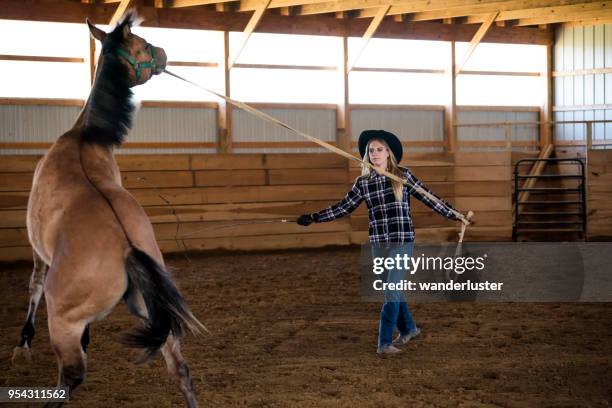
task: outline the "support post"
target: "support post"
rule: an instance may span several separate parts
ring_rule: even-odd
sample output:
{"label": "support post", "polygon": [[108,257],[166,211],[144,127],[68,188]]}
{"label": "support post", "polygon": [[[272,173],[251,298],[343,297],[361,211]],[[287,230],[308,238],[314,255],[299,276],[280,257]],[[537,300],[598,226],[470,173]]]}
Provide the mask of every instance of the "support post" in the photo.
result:
{"label": "support post", "polygon": [[546,48],[545,63],[541,73],[541,77],[543,98],[540,115],[540,150],[552,143],[552,126],[551,124],[553,116],[552,109],[553,92],[552,61],[552,53],[553,49],[552,45],[547,45]]}
{"label": "support post", "polygon": [[[231,132],[232,114],[232,106],[223,99],[220,99],[218,103],[218,132],[217,149],[219,153],[230,153],[232,150],[232,136]],[[225,31],[224,34],[224,48],[223,61],[220,67],[224,80],[224,94],[231,97],[230,78],[229,55],[229,32]]]}
{"label": "support post", "polygon": [[350,124],[349,84],[348,55],[348,38],[343,36],[343,55],[341,71],[340,70],[342,89],[342,98],[338,104],[337,115],[337,146],[341,149],[350,152],[352,151],[352,140]]}
{"label": "support post", "polygon": [[456,53],[455,41],[451,41],[450,45],[451,49],[450,56],[450,63],[448,67],[446,75],[447,79],[447,85],[450,90],[449,97],[445,110],[445,150],[450,153],[454,152],[456,148],[456,134],[457,130],[456,126],[456,119],[457,115],[456,110],[456,67],[455,63]]}

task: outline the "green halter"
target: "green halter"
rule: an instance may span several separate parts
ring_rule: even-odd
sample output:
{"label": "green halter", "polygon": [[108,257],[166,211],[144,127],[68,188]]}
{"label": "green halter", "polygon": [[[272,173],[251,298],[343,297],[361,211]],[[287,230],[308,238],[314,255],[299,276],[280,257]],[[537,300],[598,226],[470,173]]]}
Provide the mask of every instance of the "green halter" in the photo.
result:
{"label": "green halter", "polygon": [[157,66],[156,61],[154,56],[155,54],[156,47],[148,43],[147,42],[146,48],[149,52],[152,58],[148,61],[136,62],[135,58],[122,48],[117,48],[117,54],[129,63],[134,69],[137,83],[140,80],[142,68],[150,68],[154,74]]}

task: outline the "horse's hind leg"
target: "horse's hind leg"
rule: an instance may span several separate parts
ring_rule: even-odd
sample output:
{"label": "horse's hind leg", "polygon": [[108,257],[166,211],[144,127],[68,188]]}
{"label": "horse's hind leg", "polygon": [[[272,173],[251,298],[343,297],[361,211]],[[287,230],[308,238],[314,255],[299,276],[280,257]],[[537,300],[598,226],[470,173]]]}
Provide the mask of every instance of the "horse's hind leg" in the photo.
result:
{"label": "horse's hind leg", "polygon": [[188,408],[194,408],[198,406],[195,392],[193,388],[190,372],[187,364],[180,351],[180,341],[171,335],[169,335],[161,350],[166,362],[168,371],[171,376],[178,380],[180,388],[185,398]]}
{"label": "horse's hind leg", "polygon": [[[180,341],[170,333],[167,337],[165,342],[161,348],[161,351],[166,363],[168,372],[171,377],[178,381],[180,389],[184,396],[186,401],[187,407],[192,408],[197,408],[198,404],[192,382],[189,368],[180,350]],[[127,302],[129,310],[135,315],[141,317],[148,317],[148,311],[144,305],[142,297],[138,297],[131,303]]]}
{"label": "horse's hind leg", "polygon": [[43,291],[44,278],[47,271],[48,267],[40,257],[33,250],[33,256],[34,266],[29,285],[30,301],[26,321],[21,332],[21,338],[19,346],[15,347],[12,359],[14,363],[18,358],[22,357],[29,362],[31,359],[31,352],[32,340],[35,334],[35,327],[34,329],[35,318],[39,303],[42,297]]}
{"label": "horse's hind leg", "polygon": [[[49,316],[49,331],[51,344],[57,358],[58,366],[58,387],[68,387],[70,396],[84,380],[86,372],[86,357],[85,348],[89,338],[88,331],[88,325],[84,322],[78,322],[74,323],[66,321],[57,317]],[[54,403],[48,403],[45,407],[60,407],[63,403],[59,402]]]}

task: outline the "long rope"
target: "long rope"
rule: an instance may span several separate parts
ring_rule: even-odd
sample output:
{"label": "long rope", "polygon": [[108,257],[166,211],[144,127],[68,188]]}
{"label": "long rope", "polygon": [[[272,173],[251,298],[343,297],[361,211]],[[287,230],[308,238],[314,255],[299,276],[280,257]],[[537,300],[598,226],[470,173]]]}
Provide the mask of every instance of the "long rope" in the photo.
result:
{"label": "long rope", "polygon": [[182,253],[189,264],[193,264],[187,253],[189,249],[185,243],[185,238],[189,238],[198,235],[202,232],[212,229],[218,230],[222,229],[233,228],[239,226],[259,224],[288,223],[293,223],[298,220],[294,218],[286,218],[270,220],[256,220],[237,222],[226,222],[221,225],[217,224],[211,226],[198,229],[187,234],[180,234],[183,223],[182,223],[174,207],[168,199],[160,192],[159,188],[152,184],[144,177],[137,177],[136,180],[145,182],[154,190],[158,193],[158,197],[165,202],[170,209],[172,214],[175,218],[177,227],[175,231],[174,239],[178,248],[183,247]]}
{"label": "long rope", "polygon": [[197,230],[190,233],[181,235],[182,238],[188,238],[197,235],[203,231],[214,228],[216,230],[238,227],[238,226],[266,224],[285,223],[292,223],[297,221],[297,219],[293,219],[281,218],[283,219],[267,220],[257,220],[238,222],[231,222],[225,223],[221,225],[217,225],[209,227],[205,227]]}
{"label": "long rope", "polygon": [[[254,115],[255,116],[284,128],[303,137],[308,140],[325,148],[328,150],[376,171],[376,172],[410,187],[429,199],[437,203],[441,203],[437,196],[431,194],[419,186],[411,183],[407,180],[399,177],[383,169],[366,162],[355,156],[326,142],[305,133],[251,106],[210,89],[202,86],[192,81],[164,69],[164,72],[169,75],[193,85],[222,99],[235,106]],[[466,226],[470,223],[469,218],[454,209],[450,209],[453,214],[462,222],[462,230],[458,242],[462,242]]]}

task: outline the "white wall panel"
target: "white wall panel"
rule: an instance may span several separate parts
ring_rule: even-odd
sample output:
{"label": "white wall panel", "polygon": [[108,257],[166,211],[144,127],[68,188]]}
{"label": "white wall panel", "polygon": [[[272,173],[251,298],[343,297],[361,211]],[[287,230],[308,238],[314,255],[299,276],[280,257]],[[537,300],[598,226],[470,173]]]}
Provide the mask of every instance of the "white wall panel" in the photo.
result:
{"label": "white wall panel", "polygon": [[[536,125],[518,125],[508,127],[494,126],[488,127],[484,126],[464,127],[461,126],[457,128],[457,141],[484,141],[488,140],[501,141],[506,140],[506,132],[509,132],[511,141],[539,141],[539,127]],[[479,123],[523,122],[537,122],[539,118],[538,112],[513,111],[509,109],[508,111],[463,111],[459,110],[457,114],[457,124]],[[461,151],[480,151],[484,150],[488,151],[505,150],[503,147],[486,147],[482,148],[472,147],[462,147]],[[532,147],[513,147],[514,151],[527,150],[533,150]]]}
{"label": "white wall panel", "polygon": [[[136,111],[133,128],[126,139],[130,142],[215,142],[217,131],[216,109],[174,108],[154,108],[146,107]],[[82,108],[73,106],[39,105],[0,105],[0,142],[53,142],[61,135],[72,127],[81,109]],[[215,153],[215,149],[119,149],[118,153]],[[0,154],[33,154],[43,152],[45,150],[17,149],[0,151]]]}
{"label": "white wall panel", "polygon": [[[353,108],[351,111],[351,126],[352,140],[357,141],[362,130],[375,129],[382,129],[390,132],[394,134],[403,141],[443,141],[444,137],[444,112],[441,110],[414,110],[388,109],[384,108],[378,109],[357,109]],[[442,151],[442,148],[421,148],[413,147],[411,151]]]}
{"label": "white wall panel", "polygon": [[[555,37],[553,71],[566,72],[585,69],[612,68],[612,24],[600,24],[596,25],[558,28]],[[554,115],[554,121],[612,120],[612,110],[606,109],[584,109],[593,105],[612,105],[612,74],[597,74],[561,76],[554,77],[554,101],[556,107],[577,107],[572,110],[557,111]],[[561,125],[554,125],[554,135],[556,140],[586,140],[586,124],[575,124]],[[612,140],[612,124],[593,124],[593,140]]]}
{"label": "white wall panel", "polygon": [[81,110],[79,107],[65,106],[21,105],[0,105],[0,142],[52,142],[72,127],[76,118]]}
{"label": "white wall panel", "polygon": [[[337,117],[336,109],[310,109],[268,108],[260,110],[281,121],[305,133],[325,141],[332,142],[336,141]],[[270,123],[243,110],[237,109],[232,111],[232,138],[234,142],[302,142],[306,140],[302,137],[277,125]],[[238,153],[295,153],[324,152],[322,148],[235,148],[234,151]]]}
{"label": "white wall panel", "polygon": [[134,142],[215,142],[217,133],[217,109],[207,108],[163,108],[143,107],[136,114],[132,130],[129,135],[128,140]]}

